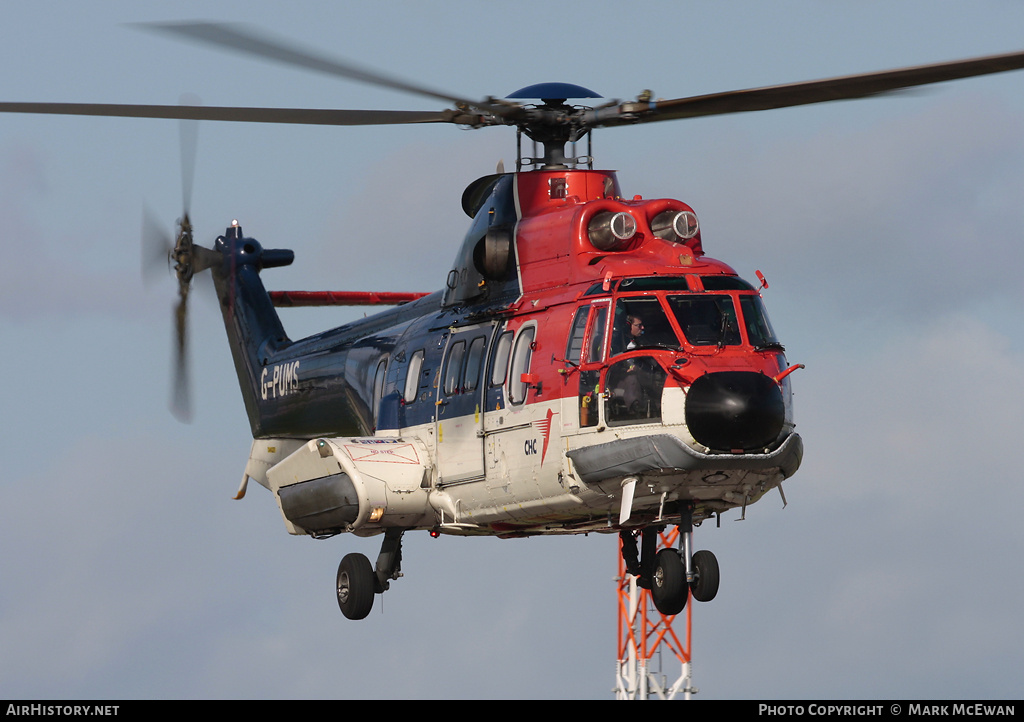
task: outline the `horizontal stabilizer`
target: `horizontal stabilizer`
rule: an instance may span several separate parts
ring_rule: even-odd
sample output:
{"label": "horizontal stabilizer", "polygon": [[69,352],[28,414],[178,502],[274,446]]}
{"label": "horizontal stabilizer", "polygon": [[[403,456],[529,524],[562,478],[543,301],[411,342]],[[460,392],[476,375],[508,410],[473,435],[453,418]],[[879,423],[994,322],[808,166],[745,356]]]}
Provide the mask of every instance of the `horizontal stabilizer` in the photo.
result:
{"label": "horizontal stabilizer", "polygon": [[427,293],[413,292],[369,292],[295,291],[275,291],[269,293],[275,307],[324,306],[399,305],[411,302],[428,295]]}

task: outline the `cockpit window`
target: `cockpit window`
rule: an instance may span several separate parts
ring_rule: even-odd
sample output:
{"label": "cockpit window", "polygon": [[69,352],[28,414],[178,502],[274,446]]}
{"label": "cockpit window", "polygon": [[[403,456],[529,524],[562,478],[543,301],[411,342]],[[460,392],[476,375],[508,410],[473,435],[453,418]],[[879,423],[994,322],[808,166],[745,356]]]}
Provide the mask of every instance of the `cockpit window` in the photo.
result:
{"label": "cockpit window", "polygon": [[584,306],[577,310],[573,321],[567,345],[565,358],[572,363],[578,363],[581,356],[589,310],[589,306]]}
{"label": "cockpit window", "polygon": [[603,361],[605,344],[607,319],[610,305],[606,303],[600,303],[593,306],[590,325],[589,340],[583,357],[584,364]]}
{"label": "cockpit window", "polygon": [[653,358],[644,356],[631,356],[612,364],[609,368],[606,378],[606,401],[605,410],[606,420],[610,426],[656,422],[661,420],[661,404],[662,394],[667,374]]}
{"label": "cockpit window", "polygon": [[740,303],[748,337],[750,344],[756,348],[778,347],[780,344],[771,325],[760,296],[756,295],[745,295],[740,297]]}
{"label": "cockpit window", "polygon": [[689,290],[689,284],[686,276],[660,276],[658,277],[632,278],[623,279],[619,286],[619,291],[623,292],[628,291],[650,291],[657,290],[684,291]]}
{"label": "cockpit window", "polygon": [[746,281],[736,276],[702,276],[701,281],[706,291],[754,291],[753,287]]}
{"label": "cockpit window", "polygon": [[741,341],[735,306],[731,296],[725,295],[688,294],[667,296],[668,304],[685,336],[688,343],[695,346],[704,346],[713,345],[720,346],[739,345]]}
{"label": "cockpit window", "polygon": [[[690,346],[737,346],[747,343],[757,349],[782,348],[769,321],[760,296],[750,283],[734,275],[683,275],[623,279],[619,285],[618,292],[633,291],[639,294],[620,297],[615,302],[611,348],[611,356],[643,348],[665,348],[681,350],[680,344],[684,341]],[[675,330],[669,319],[674,319],[679,328]],[[680,330],[683,337],[676,338]]]}
{"label": "cockpit window", "polygon": [[650,296],[620,298],[616,303],[611,346],[612,355],[643,348],[657,348],[661,347],[678,348],[679,343],[658,298]]}

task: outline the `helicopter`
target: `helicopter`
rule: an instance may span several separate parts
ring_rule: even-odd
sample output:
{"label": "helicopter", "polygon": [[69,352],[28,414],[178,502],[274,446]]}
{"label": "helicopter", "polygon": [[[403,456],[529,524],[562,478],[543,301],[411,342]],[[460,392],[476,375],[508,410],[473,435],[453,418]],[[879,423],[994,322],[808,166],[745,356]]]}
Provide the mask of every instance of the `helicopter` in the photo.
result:
{"label": "helicopter", "polygon": [[[718,591],[718,562],[709,551],[691,551],[693,525],[756,502],[799,470],[803,444],[793,422],[791,383],[800,364],[790,364],[759,297],[767,282],[747,283],[728,265],[705,256],[696,211],[680,200],[627,197],[613,172],[595,170],[589,142],[595,128],[758,110],[874,95],[905,87],[1024,67],[1022,53],[896,71],[664,101],[643,93],[637,100],[589,106],[567,103],[600,97],[594,91],[563,83],[542,83],[499,98],[471,101],[335,62],[227,25],[185,24],[157,28],[180,36],[438,99],[454,105],[446,111],[345,111],[12,103],[0,105],[2,111],[340,125],[444,123],[470,128],[514,126],[519,140],[515,173],[500,171],[469,184],[461,199],[471,224],[440,291],[399,297],[267,292],[261,272],[292,263],[292,251],[265,248],[234,223],[208,248],[195,243],[187,214],[182,218],[172,252],[181,298],[176,317],[182,351],[188,293],[194,276],[209,271],[215,284],[253,437],[239,497],[250,478],[273,492],[289,533],[322,538],[342,533],[384,537],[375,565],[359,553],[342,558],[337,575],[337,601],[346,617],[359,620],[401,574],[401,541],[405,532],[513,537],[543,534],[618,533],[627,568],[649,587],[660,612],[678,614],[690,597],[709,602]],[[280,305],[381,302],[402,304],[363,320],[293,342],[274,309]],[[655,550],[656,531],[669,524],[681,527],[681,549]],[[523,155],[522,137],[535,143],[532,157]]]}

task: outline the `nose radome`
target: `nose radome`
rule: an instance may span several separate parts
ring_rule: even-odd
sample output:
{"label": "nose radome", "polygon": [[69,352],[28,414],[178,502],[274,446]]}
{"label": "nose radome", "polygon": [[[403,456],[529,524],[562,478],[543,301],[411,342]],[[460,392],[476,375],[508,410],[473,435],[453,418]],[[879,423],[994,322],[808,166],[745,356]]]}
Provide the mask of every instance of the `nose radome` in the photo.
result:
{"label": "nose radome", "polygon": [[687,394],[685,412],[686,423],[694,440],[716,451],[727,451],[763,449],[776,440],[782,430],[785,418],[785,407],[781,389],[773,379],[761,373],[742,371],[707,373],[694,381]]}

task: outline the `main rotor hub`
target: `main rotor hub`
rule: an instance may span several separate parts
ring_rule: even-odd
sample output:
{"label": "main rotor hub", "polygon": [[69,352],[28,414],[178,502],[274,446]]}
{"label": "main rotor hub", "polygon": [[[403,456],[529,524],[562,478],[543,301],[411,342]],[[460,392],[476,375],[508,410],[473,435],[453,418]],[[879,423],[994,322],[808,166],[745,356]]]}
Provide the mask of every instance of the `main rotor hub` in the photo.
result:
{"label": "main rotor hub", "polygon": [[[566,104],[567,99],[602,98],[596,92],[575,84],[549,82],[528,86],[508,95],[507,99],[539,99],[541,104],[524,108],[525,117],[516,121],[518,132],[543,146],[543,156],[523,158],[521,150],[521,137],[517,139],[517,169],[521,170],[524,165],[540,166],[545,169],[560,169],[585,164],[592,167],[589,139],[589,129],[582,121],[582,113],[590,108],[583,106],[571,106]],[[574,144],[585,136],[588,136],[588,151],[586,157],[566,156],[565,147],[570,142]]]}
{"label": "main rotor hub", "polygon": [[507,96],[508,99],[540,99],[544,104],[554,103],[563,104],[567,99],[600,98],[604,97],[595,92],[581,86],[568,83],[549,82],[536,84],[522,88]]}

